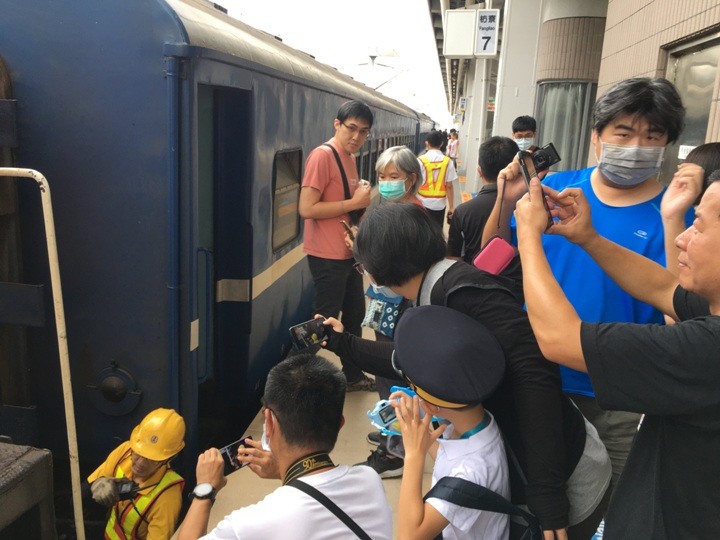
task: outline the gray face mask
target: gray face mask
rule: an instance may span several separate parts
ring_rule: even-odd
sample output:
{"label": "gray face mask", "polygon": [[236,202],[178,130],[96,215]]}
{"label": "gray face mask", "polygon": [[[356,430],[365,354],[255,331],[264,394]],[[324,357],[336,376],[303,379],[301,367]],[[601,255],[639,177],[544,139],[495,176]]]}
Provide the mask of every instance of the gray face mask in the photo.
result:
{"label": "gray face mask", "polygon": [[630,146],[618,145],[602,142],[600,159],[598,165],[600,172],[610,181],[620,186],[636,186],[658,173],[664,156],[665,147],[653,146]]}

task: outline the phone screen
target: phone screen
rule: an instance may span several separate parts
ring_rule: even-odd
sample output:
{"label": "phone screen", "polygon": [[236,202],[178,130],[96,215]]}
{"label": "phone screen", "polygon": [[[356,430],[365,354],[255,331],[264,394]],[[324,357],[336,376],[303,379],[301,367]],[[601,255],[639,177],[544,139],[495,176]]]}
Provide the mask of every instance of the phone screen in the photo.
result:
{"label": "phone screen", "polygon": [[301,350],[319,344],[326,339],[326,327],[323,325],[324,317],[320,317],[305,322],[290,328],[291,338],[296,349]]}
{"label": "phone screen", "polygon": [[221,449],[220,452],[224,462],[224,475],[226,476],[247,464],[240,462],[237,458],[237,454],[238,448],[246,446],[245,439],[252,439],[251,435],[240,439]]}
{"label": "phone screen", "polygon": [[[530,186],[530,181],[533,177],[537,177],[537,173],[530,153],[525,151],[520,151],[517,155],[522,174],[529,192]],[[543,197],[543,203],[548,215],[548,220],[546,228],[548,228],[554,223],[550,209],[544,196]]]}

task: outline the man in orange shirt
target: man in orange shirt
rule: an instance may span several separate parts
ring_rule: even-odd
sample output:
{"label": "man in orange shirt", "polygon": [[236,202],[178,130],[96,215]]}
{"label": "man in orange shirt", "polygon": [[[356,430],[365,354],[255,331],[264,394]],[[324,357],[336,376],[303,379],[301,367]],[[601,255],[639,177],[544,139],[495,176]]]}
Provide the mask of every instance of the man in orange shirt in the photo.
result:
{"label": "man in orange shirt", "polygon": [[[331,139],[311,152],[306,162],[299,203],[299,213],[305,219],[304,238],[304,248],[315,286],[314,312],[330,317],[337,317],[342,311],[342,319],[347,331],[360,337],[365,308],[362,276],[353,269],[355,261],[351,251],[345,244],[345,231],[342,221],[350,225],[357,225],[360,216],[370,203],[370,186],[366,181],[358,179],[355,155],[362,148],[373,124],[373,114],[367,105],[359,101],[348,101],[341,106],[333,123],[336,132]],[[354,365],[340,357],[346,378],[348,391],[375,390],[374,381]]]}

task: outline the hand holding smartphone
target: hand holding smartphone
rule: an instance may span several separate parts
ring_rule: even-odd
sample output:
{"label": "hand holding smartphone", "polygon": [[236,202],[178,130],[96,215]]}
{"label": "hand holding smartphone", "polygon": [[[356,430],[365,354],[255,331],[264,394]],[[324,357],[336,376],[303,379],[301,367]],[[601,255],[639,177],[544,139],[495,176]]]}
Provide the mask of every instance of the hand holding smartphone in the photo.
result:
{"label": "hand holding smartphone", "polygon": [[[524,151],[518,151],[517,157],[523,177],[529,191],[530,188],[529,183],[532,178],[537,176],[537,172],[530,152]],[[546,199],[543,195],[543,204],[547,212],[548,218],[546,229],[553,225],[554,221]]]}
{"label": "hand holding smartphone", "polygon": [[349,236],[350,240],[354,241],[355,239],[354,233],[350,225],[344,220],[340,220],[340,222],[343,226]]}
{"label": "hand holding smartphone", "polygon": [[325,317],[318,317],[291,327],[289,330],[293,344],[298,351],[302,350],[321,343],[327,338],[327,330],[323,322],[326,320]]}
{"label": "hand holding smartphone", "polygon": [[224,475],[226,476],[244,466],[248,463],[243,463],[238,460],[237,457],[238,448],[247,446],[245,442],[248,439],[252,439],[251,435],[240,439],[221,449],[220,452],[224,462]]}

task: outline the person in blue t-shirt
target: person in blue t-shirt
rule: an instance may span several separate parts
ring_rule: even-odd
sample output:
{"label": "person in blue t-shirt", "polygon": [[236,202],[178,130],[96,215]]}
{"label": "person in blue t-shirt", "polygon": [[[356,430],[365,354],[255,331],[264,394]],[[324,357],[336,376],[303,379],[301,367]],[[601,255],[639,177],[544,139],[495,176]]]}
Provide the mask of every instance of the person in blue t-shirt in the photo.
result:
{"label": "person in blue t-shirt", "polygon": [[[571,187],[581,188],[592,210],[593,224],[601,235],[662,265],[666,264],[663,228],[660,206],[665,187],[657,180],[666,145],[676,141],[683,127],[685,110],[674,86],[665,79],[634,78],[620,82],[599,99],[593,108],[593,126],[591,138],[598,166],[581,170],[561,172],[547,176],[543,182],[558,191]],[[590,322],[663,323],[663,314],[652,306],[634,299],[622,290],[583,249],[556,236],[543,235],[543,246],[553,273],[581,319]],[[621,411],[604,411],[598,406],[588,374],[561,366],[564,392],[568,394],[598,431],[612,460],[614,485],[622,471],[640,420],[640,414]],[[495,223],[502,202],[501,216],[511,216],[516,202],[526,191],[524,181],[508,176],[504,201],[498,201],[487,223]],[[500,232],[508,239],[512,237],[514,222],[507,221]],[[502,171],[498,178],[498,190],[506,179]],[[494,231],[486,230],[483,241],[487,241]],[[686,224],[690,225],[692,212],[687,213]]]}

